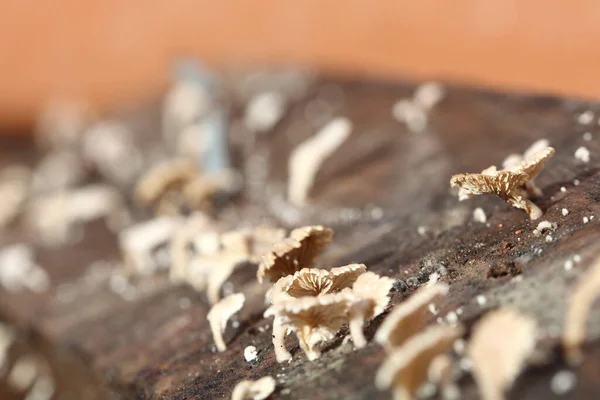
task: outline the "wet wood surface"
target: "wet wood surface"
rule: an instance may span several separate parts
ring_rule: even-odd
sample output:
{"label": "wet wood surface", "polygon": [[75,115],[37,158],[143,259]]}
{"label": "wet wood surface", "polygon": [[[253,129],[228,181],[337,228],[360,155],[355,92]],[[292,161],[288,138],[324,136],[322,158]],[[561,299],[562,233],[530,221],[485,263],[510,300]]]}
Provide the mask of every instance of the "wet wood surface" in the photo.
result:
{"label": "wet wood surface", "polygon": [[[486,311],[501,306],[512,306],[536,318],[539,327],[538,342],[543,361],[526,369],[507,396],[511,399],[600,398],[600,308],[593,309],[584,364],[577,368],[578,383],[565,398],[551,392],[550,380],[557,371],[567,368],[558,349],[568,295],[599,250],[600,194],[600,143],[597,120],[588,126],[577,123],[578,114],[597,105],[564,99],[506,95],[453,88],[431,112],[426,131],[414,134],[392,117],[391,108],[399,98],[411,96],[413,88],[382,83],[326,80],[315,83],[304,98],[292,104],[272,133],[261,136],[251,145],[242,137],[232,137],[247,184],[242,197],[218,216],[227,227],[252,226],[267,222],[290,228],[306,224],[324,224],[336,230],[332,244],[319,260],[320,267],[364,262],[370,270],[411,284],[392,293],[392,305],[400,302],[429,277],[430,265],[443,265],[446,272],[440,280],[450,284],[450,294],[439,306],[439,317],[461,308],[459,318],[469,329]],[[317,361],[308,362],[292,336],[286,340],[294,356],[292,363],[277,364],[271,346],[271,320],[263,317],[265,288],[254,280],[255,269],[236,272],[231,281],[234,292],[243,291],[248,299],[238,318],[239,326],[226,329],[227,351],[216,353],[206,318],[209,306],[204,293],[197,293],[187,286],[172,286],[164,274],[135,279],[135,295],[127,300],[110,288],[111,265],[121,259],[115,236],[102,222],[86,225],[81,242],[57,249],[37,248],[37,260],[50,274],[53,288],[44,294],[0,292],[0,319],[20,329],[19,343],[43,353],[53,368],[63,399],[137,398],[142,399],[228,399],[237,381],[271,375],[278,381],[272,399],[390,399],[391,394],[376,390],[373,377],[385,354],[377,344],[370,342],[365,349],[355,350],[351,342],[342,341],[349,331],[343,328]],[[453,173],[478,172],[492,164],[499,165],[509,153],[520,153],[539,138],[547,138],[557,153],[537,180],[545,195],[537,202],[545,213],[539,221],[530,221],[527,215],[494,197],[478,197],[460,203],[447,184]],[[312,124],[304,118],[308,104],[333,92],[338,97],[328,116],[346,116],[353,122],[353,134],[321,168],[307,208],[299,211],[283,202],[287,180],[287,160],[292,149],[325,121]],[[33,153],[4,145],[4,162],[31,162]],[[550,242],[532,233],[542,219],[558,224]],[[471,377],[460,380],[462,399],[480,398]],[[573,154],[579,146],[586,146],[592,155],[589,164],[577,160]],[[258,349],[257,361],[245,362],[242,350],[251,344]],[[472,220],[475,207],[483,208],[488,218],[487,224]],[[3,244],[29,239],[15,232],[2,236]],[[370,340],[386,313],[370,323],[365,331]],[[582,260],[566,272],[564,262],[578,253]],[[478,294],[488,298],[484,306],[474,300]],[[583,140],[583,132],[592,132],[592,140]],[[234,117],[241,106],[233,105]],[[585,224],[582,219],[598,216]]]}

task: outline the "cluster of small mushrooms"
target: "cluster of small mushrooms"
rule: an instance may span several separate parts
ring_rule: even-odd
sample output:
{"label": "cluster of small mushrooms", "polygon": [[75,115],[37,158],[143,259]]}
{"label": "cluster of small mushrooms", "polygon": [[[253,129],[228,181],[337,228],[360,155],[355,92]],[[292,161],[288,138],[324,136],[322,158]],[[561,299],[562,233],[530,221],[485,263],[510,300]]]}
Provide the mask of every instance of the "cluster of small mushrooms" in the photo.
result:
{"label": "cluster of small mushrooms", "polygon": [[[363,326],[389,310],[373,339],[385,349],[386,357],[376,375],[376,386],[382,390],[391,389],[396,400],[412,400],[427,382],[438,388],[444,399],[461,398],[456,384],[457,364],[474,375],[484,400],[501,400],[535,350],[536,321],[510,308],[501,308],[486,314],[473,326],[468,345],[462,338],[466,329],[454,318],[438,319],[439,324],[430,324],[435,306],[449,291],[449,286],[433,278],[392,309],[388,310],[394,279],[369,272],[364,264],[352,264],[325,269],[315,267],[318,255],[332,242],[333,230],[319,225],[296,228],[287,234],[284,229],[268,226],[245,228],[228,231],[209,215],[216,197],[230,195],[241,189],[241,177],[227,166],[209,174],[199,174],[196,158],[180,156],[151,167],[137,182],[133,196],[139,205],[154,207],[158,217],[117,230],[126,268],[133,274],[149,274],[161,268],[168,269],[170,281],[175,284],[188,284],[198,291],[205,291],[212,306],[207,316],[217,350],[225,352],[227,345],[223,336],[229,320],[243,308],[246,300],[244,293],[229,293],[221,299],[224,285],[238,268],[255,266],[259,284],[268,283],[266,317],[273,318],[272,341],[277,362],[292,361],[292,355],[286,347],[285,336],[294,333],[302,350],[310,361],[320,358],[323,343],[333,339],[346,324],[355,348],[360,349],[368,345]],[[12,196],[6,196],[5,208],[0,208],[0,227],[14,220],[26,203],[29,187],[40,186],[27,209],[30,221],[48,242],[65,242],[74,224],[100,218],[127,219],[124,199],[115,188],[99,185],[70,190],[72,185],[83,180],[77,175],[63,185],[69,190],[50,196],[45,184],[52,181],[19,169],[4,169],[0,175],[0,187],[10,186]],[[533,201],[542,194],[534,181],[555,151],[546,140],[539,140],[522,154],[512,154],[503,162],[502,169],[492,166],[481,172],[455,175],[450,182],[461,201],[476,195],[496,195],[515,207],[523,210],[533,219],[541,218],[542,211]],[[288,201],[295,206],[304,206],[319,167],[350,135],[353,125],[347,118],[335,118],[292,152],[289,163]],[[143,167],[139,163],[126,163],[135,149],[118,128],[101,125],[91,130],[82,144],[84,160],[120,186],[131,183]],[[585,339],[587,315],[600,291],[600,262],[599,258],[577,286],[569,302],[563,341],[566,359],[573,364],[582,360],[581,346]],[[167,114],[165,130],[169,132],[187,126],[182,136],[191,135],[184,143],[196,143],[201,127],[197,120],[207,101],[202,93],[183,85],[169,104],[180,104]],[[395,106],[393,116],[409,125],[411,131],[422,131],[427,124],[427,113],[443,95],[441,87],[429,84]],[[257,131],[269,130],[281,117],[281,100],[268,93],[252,102],[246,117],[248,126]],[[255,381],[243,380],[233,389],[232,400],[265,399],[275,390],[276,381],[267,376]],[[3,286],[18,287],[35,268],[27,249],[14,247],[0,256],[0,264],[33,265],[18,277],[0,275]],[[69,162],[77,153],[72,149],[46,161],[37,170],[53,172],[57,164],[67,172],[76,172]],[[100,151],[112,139],[119,151]],[[554,225],[544,220],[538,227],[539,232]],[[42,275],[37,286],[48,287],[48,279]]]}
{"label": "cluster of small mushrooms", "polygon": [[[225,231],[202,212],[195,212],[185,219],[179,216],[181,207],[196,208],[218,191],[235,187],[234,179],[216,180],[212,183],[199,178],[192,165],[183,160],[157,166],[138,182],[136,198],[143,205],[154,204],[162,216],[147,223],[156,227],[156,233],[148,235],[148,225],[144,230],[150,238],[141,248],[139,234],[135,238],[139,252],[131,251],[136,246],[124,246],[126,257],[138,272],[143,272],[147,263],[139,256],[168,238],[170,255],[169,276],[173,283],[188,283],[198,290],[205,291],[213,306],[207,316],[218,352],[227,348],[223,335],[229,320],[243,308],[246,299],[244,293],[233,293],[221,299],[222,288],[237,267],[256,265],[258,282],[271,284],[266,294],[267,308],[263,316],[273,318],[272,341],[277,362],[291,361],[292,355],[286,347],[286,335],[294,333],[302,350],[311,361],[320,357],[323,344],[335,337],[343,326],[347,325],[354,347],[358,349],[368,345],[363,330],[365,324],[386,311],[395,280],[369,272],[364,264],[351,264],[327,269],[314,267],[318,256],[332,242],[333,230],[322,226],[306,226],[294,229],[287,236],[284,229],[266,226]],[[376,375],[377,388],[392,390],[395,399],[414,399],[426,382],[437,387],[445,400],[460,398],[456,382],[456,363],[468,364],[485,400],[502,399],[535,349],[536,321],[508,307],[490,312],[474,326],[468,346],[460,345],[466,329],[455,320],[428,325],[435,303],[448,293],[449,287],[430,276],[430,282],[395,307],[379,327],[374,338],[386,351],[387,356]],[[543,211],[531,201],[542,194],[534,181],[555,151],[544,139],[532,145],[523,155],[513,154],[506,159],[500,171],[494,165],[478,174],[462,174],[451,177],[451,187],[458,186],[460,201],[481,194],[494,194],[528,213],[531,219],[539,218]],[[573,298],[569,314],[570,324],[565,336],[565,348],[568,360],[581,360],[579,349],[585,335],[585,319],[598,290],[596,279],[585,283]],[[256,381],[243,380],[234,388],[232,400],[265,399],[275,390],[275,380],[268,376]],[[502,340],[511,346],[497,346]]]}

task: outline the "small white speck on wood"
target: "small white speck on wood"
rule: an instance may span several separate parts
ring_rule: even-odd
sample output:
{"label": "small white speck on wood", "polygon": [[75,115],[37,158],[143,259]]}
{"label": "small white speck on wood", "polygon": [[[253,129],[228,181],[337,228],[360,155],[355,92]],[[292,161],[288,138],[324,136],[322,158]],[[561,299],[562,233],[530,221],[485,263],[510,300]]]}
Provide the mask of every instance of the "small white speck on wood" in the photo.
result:
{"label": "small white speck on wood", "polygon": [[564,208],[563,207],[561,211],[563,216],[567,216],[569,213],[568,209]]}
{"label": "small white speck on wood", "polygon": [[484,210],[482,208],[478,207],[473,212],[473,219],[477,222],[482,223],[486,223],[487,221],[487,217]]}
{"label": "small white speck on wood", "polygon": [[244,350],[244,357],[247,362],[251,362],[257,359],[258,355],[258,354],[257,350],[255,346],[249,345],[251,346],[247,346]]}
{"label": "small white speck on wood", "polygon": [[587,110],[577,116],[577,122],[580,124],[584,125],[588,125],[592,123],[594,118],[594,114],[592,110]]}
{"label": "small white speck on wood", "polygon": [[576,159],[582,162],[587,163],[590,161],[590,152],[585,146],[581,146],[575,151],[574,155]]}
{"label": "small white speck on wood", "polygon": [[577,375],[573,371],[567,370],[558,371],[552,378],[550,385],[553,393],[560,396],[564,395],[569,392],[573,389],[577,382]]}

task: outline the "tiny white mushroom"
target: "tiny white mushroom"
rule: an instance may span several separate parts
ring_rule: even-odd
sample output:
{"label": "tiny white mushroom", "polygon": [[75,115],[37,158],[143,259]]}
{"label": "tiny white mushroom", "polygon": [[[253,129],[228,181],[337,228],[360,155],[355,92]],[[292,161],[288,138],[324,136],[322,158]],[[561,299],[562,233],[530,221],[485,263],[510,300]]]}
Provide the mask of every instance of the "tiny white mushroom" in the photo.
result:
{"label": "tiny white mushroom", "polygon": [[567,216],[569,213],[568,209],[566,208],[562,208],[562,210],[561,211],[563,216]]}
{"label": "tiny white mushroom", "polygon": [[321,165],[349,136],[352,130],[352,123],[346,118],[336,118],[325,126],[316,134],[302,143],[294,149],[290,156],[288,164],[289,171],[288,194],[289,201],[296,206],[303,206],[307,200],[309,192],[318,171]]}
{"label": "tiny white mushroom", "polygon": [[213,336],[214,341],[219,352],[225,351],[227,347],[223,338],[223,334],[226,328],[228,320],[235,314],[239,312],[243,306],[245,301],[245,295],[242,293],[238,293],[229,296],[221,300],[214,305],[213,306],[208,313],[207,318],[209,322]]}

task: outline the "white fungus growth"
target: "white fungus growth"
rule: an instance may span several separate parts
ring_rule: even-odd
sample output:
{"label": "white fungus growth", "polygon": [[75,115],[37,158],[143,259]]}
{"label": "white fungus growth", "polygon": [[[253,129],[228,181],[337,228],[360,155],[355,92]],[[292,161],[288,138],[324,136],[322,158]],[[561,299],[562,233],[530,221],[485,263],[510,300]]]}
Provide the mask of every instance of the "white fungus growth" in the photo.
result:
{"label": "white fungus growth", "polygon": [[562,208],[562,210],[561,211],[563,216],[567,216],[569,213],[568,209],[566,208]]}
{"label": "white fungus growth", "polygon": [[594,114],[592,110],[587,110],[577,116],[577,121],[578,123],[583,125],[587,125],[591,124],[594,118]]}
{"label": "white fungus growth", "polygon": [[258,354],[257,350],[255,346],[249,345],[251,346],[247,346],[244,350],[244,357],[247,362],[250,362],[256,360],[258,356]]}
{"label": "white fungus growth", "polygon": [[473,212],[473,219],[477,222],[482,223],[486,223],[487,221],[487,217],[484,210],[482,208],[478,207]]}
{"label": "white fungus growth", "polygon": [[271,130],[279,121],[283,115],[285,110],[285,98],[281,93],[274,91],[268,91],[255,94],[250,100],[246,107],[244,118],[244,123],[247,129],[251,132],[265,133]]}
{"label": "white fungus growth", "polygon": [[557,227],[557,223],[552,223],[548,221],[545,220],[540,222],[534,230],[533,232],[534,236],[539,237],[543,234],[555,231]]}
{"label": "white fungus growth", "polygon": [[591,132],[585,132],[582,136],[585,141],[590,141],[592,140],[592,136]]}
{"label": "white fungus growth", "polygon": [[574,155],[576,159],[582,162],[587,163],[590,161],[590,154],[589,150],[586,147],[582,146],[575,151]]}
{"label": "white fungus growth", "polygon": [[209,322],[213,336],[214,341],[219,352],[222,352],[226,350],[226,345],[223,338],[223,334],[226,328],[228,320],[235,314],[239,312],[243,306],[245,301],[245,295],[242,293],[238,293],[229,296],[219,301],[212,307],[208,313],[207,318]]}
{"label": "white fungus growth", "polygon": [[235,387],[230,400],[263,400],[269,397],[274,391],[276,386],[276,382],[274,378],[270,376],[266,376],[256,381],[244,380],[238,383]]}
{"label": "white fungus growth", "polygon": [[575,254],[573,257],[573,261],[577,263],[580,263],[581,261],[581,256],[579,254]]}
{"label": "white fungus growth", "polygon": [[550,385],[552,392],[557,395],[560,396],[564,395],[571,391],[577,383],[577,375],[573,371],[567,370],[559,371],[552,377]]}
{"label": "white fungus growth", "polygon": [[291,154],[288,163],[289,172],[288,193],[288,198],[291,203],[297,206],[303,206],[306,202],[308,195],[321,164],[338,148],[343,144],[349,136],[352,130],[352,124],[349,119],[340,117],[333,120],[323,127],[319,132],[296,147]]}
{"label": "white fungus growth", "polygon": [[547,243],[551,243],[553,241],[553,237],[551,235],[547,235],[545,238],[545,242]]}
{"label": "white fungus growth", "polygon": [[586,216],[587,217],[583,217],[583,223],[586,224],[589,222],[589,218]]}
{"label": "white fungus growth", "polygon": [[458,317],[456,313],[456,312],[451,311],[446,315],[446,319],[448,323],[452,325],[456,325],[458,321]]}
{"label": "white fungus growth", "polygon": [[430,303],[428,306],[428,309],[433,315],[437,315],[438,313],[438,311],[435,304],[434,303]]}
{"label": "white fungus growth", "polygon": [[564,193],[565,192],[568,190],[563,186],[561,186],[560,191]]}

